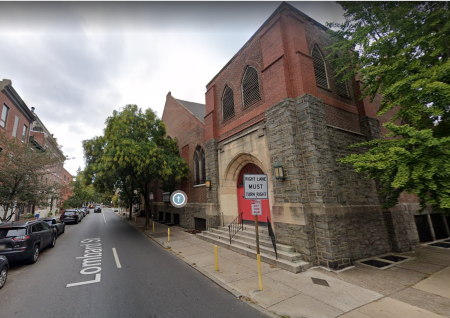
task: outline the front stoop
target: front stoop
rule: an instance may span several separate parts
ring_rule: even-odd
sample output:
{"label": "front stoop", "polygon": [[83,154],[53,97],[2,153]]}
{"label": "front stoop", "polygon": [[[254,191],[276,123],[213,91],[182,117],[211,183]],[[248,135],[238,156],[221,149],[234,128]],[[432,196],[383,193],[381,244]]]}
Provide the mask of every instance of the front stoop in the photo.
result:
{"label": "front stoop", "polygon": [[[259,229],[260,249],[260,257],[262,262],[275,266],[294,273],[299,273],[313,266],[309,263],[301,260],[301,254],[295,252],[293,247],[277,243],[277,249],[278,259],[276,259],[275,254],[270,237],[267,234],[267,230]],[[197,237],[203,240],[256,259],[257,258],[256,249],[256,236],[254,227],[244,226],[244,230],[237,233],[232,239],[232,243],[230,244],[228,229],[228,227],[218,227],[218,229],[212,229],[196,234]]]}

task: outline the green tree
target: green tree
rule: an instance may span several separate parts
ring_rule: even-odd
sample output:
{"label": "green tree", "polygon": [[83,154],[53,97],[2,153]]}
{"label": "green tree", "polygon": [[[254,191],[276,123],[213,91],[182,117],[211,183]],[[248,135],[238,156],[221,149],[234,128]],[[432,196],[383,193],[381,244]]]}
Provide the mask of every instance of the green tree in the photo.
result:
{"label": "green tree", "polygon": [[[152,183],[160,187],[175,184],[180,181],[183,177],[187,177],[188,170],[186,162],[180,158],[176,141],[166,138],[166,129],[164,124],[151,109],[143,111],[136,105],[127,105],[120,111],[116,111],[107,119],[105,133],[95,141],[84,142],[85,152],[88,156],[86,162],[93,162],[92,166],[86,168],[91,170],[95,185],[100,183],[111,190],[120,189],[120,195],[124,196],[131,209],[132,203],[142,194],[145,203],[144,207],[146,215],[146,226],[149,226],[149,216],[150,204],[148,196]],[[90,157],[91,152],[96,155]]]}
{"label": "green tree", "polygon": [[450,211],[450,158],[449,154],[450,116],[450,12],[449,2],[339,2],[344,10],[345,22],[341,24],[333,23],[328,25],[335,30],[328,33],[337,41],[330,47],[331,53],[328,57],[334,62],[337,75],[345,80],[356,77],[363,82],[363,97],[370,97],[372,101],[377,95],[381,95],[381,106],[378,112],[379,116],[395,108],[395,115],[390,122],[384,125],[392,132],[384,138],[357,145],[369,149],[364,153],[346,157],[340,161],[351,164],[359,171],[367,172],[370,177],[378,180],[384,199],[383,206],[387,208],[395,205],[401,192],[415,193],[419,198],[423,208],[427,204],[443,211]]}
{"label": "green tree", "polygon": [[0,216],[4,221],[10,220],[13,216],[16,208],[24,205],[33,204],[37,206],[45,206],[49,205],[49,198],[58,199],[60,194],[60,184],[52,182],[47,182],[48,169],[52,168],[59,160],[50,153],[51,152],[38,150],[32,147],[30,143],[25,144],[10,136],[3,131],[0,131],[0,205],[4,209],[3,216]]}

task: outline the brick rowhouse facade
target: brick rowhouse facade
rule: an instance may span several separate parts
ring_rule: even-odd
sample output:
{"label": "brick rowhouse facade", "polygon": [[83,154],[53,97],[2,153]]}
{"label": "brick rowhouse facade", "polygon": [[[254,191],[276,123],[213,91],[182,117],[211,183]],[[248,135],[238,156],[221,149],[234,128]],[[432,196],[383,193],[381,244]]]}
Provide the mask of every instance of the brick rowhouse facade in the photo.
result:
{"label": "brick rowhouse facade", "polygon": [[[3,79],[0,83],[0,114],[1,118],[0,127],[0,131],[4,132],[14,138],[27,144],[30,131],[30,127],[35,119],[33,114],[12,86],[11,80],[7,79]],[[22,213],[32,212],[30,206],[23,209],[17,209]],[[0,204],[0,213],[3,217],[3,211]]]}
{"label": "brick rowhouse facade", "polygon": [[[350,166],[339,163],[335,160],[350,154],[349,145],[379,137],[386,132],[379,124],[390,120],[391,113],[378,118],[379,96],[371,103],[368,98],[359,100],[361,83],[354,80],[340,85],[335,78],[332,65],[323,58],[329,54],[325,48],[331,44],[327,28],[286,3],[282,3],[249,40],[206,86],[204,128],[204,137],[189,135],[204,143],[206,159],[206,175],[211,181],[211,188],[206,190],[206,205],[203,212],[199,209],[196,216],[222,215],[225,224],[230,223],[242,210],[242,199],[239,194],[239,177],[245,167],[255,166],[269,177],[269,217],[279,242],[293,246],[305,261],[335,269],[345,268],[357,260],[393,251],[397,252],[408,251],[419,242],[418,218],[430,232],[427,237],[434,239],[439,237],[434,232],[449,236],[447,220],[437,214],[416,216],[418,205],[416,198],[403,194],[399,205],[388,211],[382,211],[375,182],[356,172]],[[170,136],[185,134],[184,125],[178,117],[165,111],[164,118]],[[191,146],[197,143],[191,139],[179,145],[183,157],[192,158]],[[275,178],[274,167],[277,159],[284,168],[285,177],[282,181]],[[258,75],[251,78],[250,86],[258,89],[258,94],[250,96],[247,75],[249,69]],[[192,229],[193,220],[184,222]],[[244,103],[249,96],[253,99]]]}
{"label": "brick rowhouse facade", "polygon": [[[196,180],[195,171],[195,153],[201,154],[202,149],[204,153],[204,138],[205,130],[203,119],[205,112],[205,105],[181,100],[174,98],[169,91],[166,97],[166,101],[163,113],[162,119],[166,125],[168,138],[176,139],[181,157],[186,161],[190,172],[187,180],[182,181],[180,189],[186,193],[188,197],[188,204],[182,209],[175,208],[169,203],[162,203],[162,191],[158,190],[154,192],[154,203],[151,209],[154,217],[163,219],[169,222],[176,223],[188,228],[195,228],[195,219],[203,219],[207,218],[208,206],[206,203],[206,192],[204,180]],[[198,158],[201,163],[201,157]]]}

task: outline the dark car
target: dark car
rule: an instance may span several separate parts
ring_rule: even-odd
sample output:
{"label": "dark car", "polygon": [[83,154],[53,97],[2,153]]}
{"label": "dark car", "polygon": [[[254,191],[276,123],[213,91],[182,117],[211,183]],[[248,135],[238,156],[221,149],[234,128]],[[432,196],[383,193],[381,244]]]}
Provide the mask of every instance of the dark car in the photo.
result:
{"label": "dark car", "polygon": [[65,223],[71,222],[78,223],[81,221],[81,217],[80,213],[76,210],[66,210],[61,214],[60,219],[61,221]]}
{"label": "dark car", "polygon": [[52,218],[46,218],[42,220],[45,222],[55,229],[57,234],[57,237],[61,234],[65,232],[65,223],[60,220],[61,219],[54,217],[50,217]]}
{"label": "dark car", "polygon": [[9,264],[8,260],[5,256],[1,255],[0,256],[0,289],[5,285],[9,269]]}
{"label": "dark car", "polygon": [[32,221],[22,221],[11,223],[5,223],[0,226],[0,255],[4,255],[8,260],[10,262],[23,260],[27,260],[31,264],[35,263],[38,259],[41,250],[48,246],[52,248],[56,245],[56,231],[46,223],[41,220],[34,220]]}
{"label": "dark car", "polygon": [[101,213],[101,209],[100,205],[97,205],[94,210],[94,213]]}

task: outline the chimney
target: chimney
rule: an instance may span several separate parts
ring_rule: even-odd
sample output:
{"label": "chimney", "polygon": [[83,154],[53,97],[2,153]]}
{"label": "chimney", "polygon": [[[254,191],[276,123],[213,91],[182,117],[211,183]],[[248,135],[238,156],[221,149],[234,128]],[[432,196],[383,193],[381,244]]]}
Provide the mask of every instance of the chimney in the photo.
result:
{"label": "chimney", "polygon": [[35,108],[36,107],[31,107],[31,112],[33,112],[34,114]]}

